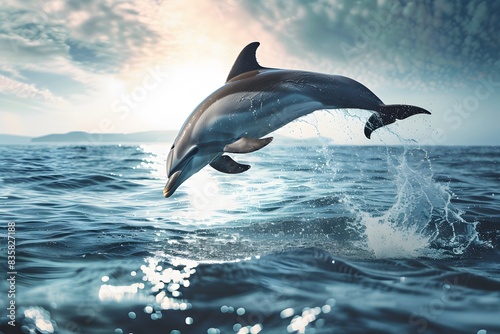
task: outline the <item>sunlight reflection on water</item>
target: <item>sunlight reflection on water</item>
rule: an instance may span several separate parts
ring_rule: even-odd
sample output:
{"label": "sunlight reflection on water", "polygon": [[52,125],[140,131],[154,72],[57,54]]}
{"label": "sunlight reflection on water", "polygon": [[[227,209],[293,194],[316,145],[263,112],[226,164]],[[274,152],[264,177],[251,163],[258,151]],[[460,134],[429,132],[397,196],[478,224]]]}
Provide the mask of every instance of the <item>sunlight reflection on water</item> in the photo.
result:
{"label": "sunlight reflection on water", "polygon": [[166,160],[169,149],[170,143],[161,143],[163,144],[140,145],[137,149],[138,151],[142,151],[146,156],[140,164],[137,168],[149,169],[154,179],[162,179],[166,180]]}
{"label": "sunlight reflection on water", "polygon": [[[151,305],[145,305],[144,312],[150,314],[154,317],[153,310],[186,310],[191,308],[191,304],[185,300],[181,299],[182,295],[178,290],[182,287],[187,288],[190,286],[189,277],[196,272],[197,261],[185,261],[179,260],[173,261],[179,265],[184,265],[183,269],[164,268],[159,264],[161,259],[154,257],[148,257],[144,259],[146,263],[140,267],[142,273],[141,282],[134,283],[130,285],[120,285],[102,284],[99,290],[99,299],[102,301],[112,301],[119,302],[125,299],[135,299],[137,294],[141,292],[148,296],[152,294],[154,298],[147,298],[151,303]],[[139,278],[135,271],[131,271],[130,276]]]}
{"label": "sunlight reflection on water", "polygon": [[44,309],[40,307],[28,307],[23,312],[25,319],[24,324],[22,329],[25,333],[25,329],[30,333],[35,333],[35,331],[46,334],[55,333],[57,327],[55,323],[51,318],[50,313]]}
{"label": "sunlight reflection on water", "polygon": [[[440,315],[433,324],[441,332],[453,332],[453,323],[474,334],[481,328],[494,328],[498,283],[495,279],[496,261],[475,242],[467,249],[477,227],[483,227],[481,236],[496,246],[498,207],[493,196],[498,174],[498,149],[432,148],[339,147],[311,145],[302,142],[294,148],[274,144],[264,150],[235,158],[252,165],[252,170],[237,176],[222,174],[208,167],[186,182],[171,199],[163,199],[161,191],[166,180],[165,166],[168,144],[116,146],[48,146],[41,149],[0,147],[4,158],[3,179],[5,218],[19,226],[19,249],[22,253],[19,310],[24,332],[57,333],[141,333],[143,328],[156,328],[163,333],[241,333],[264,332],[323,333],[343,319],[348,323],[353,316],[366,319],[368,327],[388,332],[399,324],[409,331],[420,329],[408,327],[408,318],[425,319],[416,310],[427,309],[433,300],[443,302]],[[442,290],[461,294],[463,302],[442,297]],[[374,310],[379,314],[393,312],[394,319],[374,317]],[[446,262],[445,254],[457,255],[456,249],[464,253]],[[430,242],[425,238],[437,236],[441,243]],[[471,268],[456,266],[470,260]],[[330,298],[337,300],[335,306],[325,302]],[[426,260],[433,255],[444,262]],[[480,254],[485,260],[476,261],[475,254]],[[462,163],[464,155],[470,158],[467,164]],[[342,258],[354,259],[351,265]]]}
{"label": "sunlight reflection on water", "polygon": [[190,210],[183,211],[180,217],[180,222],[188,221],[210,225],[220,223],[224,216],[226,216],[224,210],[232,210],[238,208],[239,204],[232,194],[224,193],[221,190],[220,184],[209,170],[205,169],[189,179],[185,184],[185,192],[187,193]]}

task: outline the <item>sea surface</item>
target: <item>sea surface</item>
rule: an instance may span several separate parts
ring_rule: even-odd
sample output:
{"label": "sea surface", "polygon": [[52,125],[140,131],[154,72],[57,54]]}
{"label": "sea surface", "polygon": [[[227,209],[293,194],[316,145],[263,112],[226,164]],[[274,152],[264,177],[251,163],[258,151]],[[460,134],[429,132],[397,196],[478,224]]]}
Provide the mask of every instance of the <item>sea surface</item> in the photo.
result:
{"label": "sea surface", "polygon": [[[335,146],[323,138],[296,141],[278,137],[271,145],[255,153],[233,156],[238,161],[252,165],[250,171],[237,175],[226,175],[207,167],[183,184],[170,199],[163,198],[162,191],[166,181],[165,162],[170,143],[126,145],[56,145],[0,146],[1,269],[0,333],[178,334],[183,333],[454,333],[485,334],[500,333],[500,147]],[[9,247],[8,239],[15,241],[15,264],[7,268]],[[15,304],[15,324],[9,316],[12,300]]]}

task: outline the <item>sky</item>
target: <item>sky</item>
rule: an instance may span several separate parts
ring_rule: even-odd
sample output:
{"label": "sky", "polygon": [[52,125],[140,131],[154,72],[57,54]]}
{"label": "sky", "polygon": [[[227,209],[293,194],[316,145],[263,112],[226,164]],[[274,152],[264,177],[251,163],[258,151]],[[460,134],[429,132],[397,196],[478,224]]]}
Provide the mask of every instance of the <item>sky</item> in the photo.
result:
{"label": "sky", "polygon": [[307,137],[319,134],[341,144],[415,143],[437,145],[500,145],[500,44],[497,39],[500,28],[500,1],[357,1],[201,0],[142,0],[138,1],[110,0],[56,0],[38,1],[0,0],[0,133],[33,136],[82,130],[97,133],[123,133],[154,130],[178,130],[192,110],[208,95],[223,84],[240,50],[250,42],[260,41],[257,58],[262,66],[305,70],[348,76],[366,85],[386,104],[414,104],[431,111],[432,115],[418,115],[374,132],[371,141],[363,137],[363,126],[371,112],[352,110],[319,111],[286,127],[282,132],[286,135]]}

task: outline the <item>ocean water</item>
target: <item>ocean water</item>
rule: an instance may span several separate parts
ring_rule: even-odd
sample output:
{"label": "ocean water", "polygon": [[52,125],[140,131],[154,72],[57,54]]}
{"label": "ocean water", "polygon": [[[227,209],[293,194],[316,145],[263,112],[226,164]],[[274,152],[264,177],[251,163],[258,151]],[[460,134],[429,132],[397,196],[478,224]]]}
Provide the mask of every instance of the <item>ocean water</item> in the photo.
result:
{"label": "ocean water", "polygon": [[[169,200],[161,196],[166,179],[165,160],[170,144],[118,145],[41,145],[0,147],[1,263],[0,333],[160,333],[164,334],[199,333],[500,333],[500,147],[334,146],[320,138],[302,141],[279,138],[260,152],[236,156],[236,160],[253,165],[247,173],[227,176],[207,167],[183,184]],[[15,239],[15,265],[7,268],[8,238]],[[11,301],[15,302],[15,323],[9,318]]]}

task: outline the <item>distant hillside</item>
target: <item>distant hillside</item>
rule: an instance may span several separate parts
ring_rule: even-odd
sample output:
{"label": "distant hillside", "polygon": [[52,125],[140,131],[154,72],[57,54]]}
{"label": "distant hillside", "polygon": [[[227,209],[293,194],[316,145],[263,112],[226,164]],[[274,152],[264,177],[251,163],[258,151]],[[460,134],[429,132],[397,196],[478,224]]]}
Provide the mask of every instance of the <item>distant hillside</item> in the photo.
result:
{"label": "distant hillside", "polygon": [[0,134],[0,144],[4,145],[7,144],[29,144],[31,140],[31,137],[26,136],[10,135],[4,134]]}
{"label": "distant hillside", "polygon": [[89,143],[93,144],[114,142],[112,143],[135,142],[166,142],[173,141],[177,133],[176,131],[155,131],[141,132],[126,134],[115,134],[109,133],[105,134],[101,133],[92,133],[77,131],[64,134],[53,134],[32,138],[30,142],[35,142],[39,143],[44,142],[60,142],[83,143]]}

